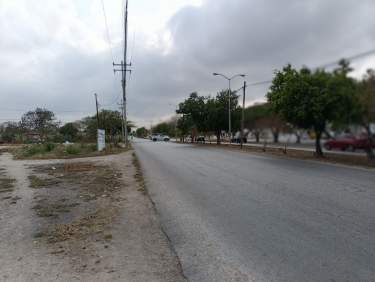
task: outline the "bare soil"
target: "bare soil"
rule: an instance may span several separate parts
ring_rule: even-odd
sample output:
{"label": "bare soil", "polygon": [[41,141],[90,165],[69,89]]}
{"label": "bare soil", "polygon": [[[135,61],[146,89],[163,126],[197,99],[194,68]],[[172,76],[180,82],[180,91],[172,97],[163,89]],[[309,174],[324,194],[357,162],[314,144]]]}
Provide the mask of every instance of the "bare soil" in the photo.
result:
{"label": "bare soil", "polygon": [[131,150],[122,154],[81,159],[67,160],[13,160],[9,153],[0,154],[0,281],[184,281],[179,262],[160,226],[157,215],[147,193],[140,165],[135,155]]}

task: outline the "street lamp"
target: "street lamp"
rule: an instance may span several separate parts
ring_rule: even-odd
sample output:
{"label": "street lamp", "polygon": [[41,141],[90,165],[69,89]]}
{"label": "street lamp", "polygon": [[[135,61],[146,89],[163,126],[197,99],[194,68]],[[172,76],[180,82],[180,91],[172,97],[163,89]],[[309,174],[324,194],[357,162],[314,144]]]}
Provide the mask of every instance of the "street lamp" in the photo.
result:
{"label": "street lamp", "polygon": [[237,77],[243,77],[243,78],[247,75],[243,74],[237,74],[231,77],[229,77],[223,74],[219,73],[213,73],[214,76],[220,76],[224,78],[228,81],[229,86],[228,91],[228,115],[229,125],[228,125],[230,140],[230,144],[231,142],[232,135],[231,130],[231,93],[231,80]]}

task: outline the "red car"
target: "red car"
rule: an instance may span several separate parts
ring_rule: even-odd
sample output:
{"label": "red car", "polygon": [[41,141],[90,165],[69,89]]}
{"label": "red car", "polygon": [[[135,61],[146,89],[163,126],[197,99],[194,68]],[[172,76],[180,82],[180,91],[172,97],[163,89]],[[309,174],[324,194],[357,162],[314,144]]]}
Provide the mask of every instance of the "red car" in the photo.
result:
{"label": "red car", "polygon": [[[370,143],[367,137],[366,136],[362,136],[358,138],[354,136],[347,136],[343,137],[329,140],[324,144],[324,146],[327,150],[336,149],[352,151],[354,152],[357,149],[365,149],[369,147]],[[372,145],[373,148],[375,148],[375,140],[373,140]]]}

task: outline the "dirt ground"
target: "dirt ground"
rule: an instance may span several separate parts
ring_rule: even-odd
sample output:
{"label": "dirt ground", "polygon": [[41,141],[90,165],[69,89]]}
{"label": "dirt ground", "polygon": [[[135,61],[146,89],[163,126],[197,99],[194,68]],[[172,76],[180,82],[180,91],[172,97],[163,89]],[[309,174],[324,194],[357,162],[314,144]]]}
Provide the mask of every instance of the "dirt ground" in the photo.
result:
{"label": "dirt ground", "polygon": [[9,153],[0,151],[0,281],[185,281],[179,262],[160,226],[156,212],[147,194],[139,164],[133,152],[129,151],[121,154],[100,157],[68,160],[54,160],[26,161],[14,160]]}

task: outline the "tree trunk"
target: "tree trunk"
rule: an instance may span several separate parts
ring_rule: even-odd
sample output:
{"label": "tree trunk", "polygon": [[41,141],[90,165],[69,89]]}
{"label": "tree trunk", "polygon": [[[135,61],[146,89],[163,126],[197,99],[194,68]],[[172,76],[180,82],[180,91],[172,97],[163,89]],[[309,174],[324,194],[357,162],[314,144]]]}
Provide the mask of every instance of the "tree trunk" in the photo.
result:
{"label": "tree trunk", "polygon": [[273,138],[274,143],[279,143],[279,131],[277,130],[273,131],[272,130]]}
{"label": "tree trunk", "polygon": [[373,147],[373,142],[372,133],[369,125],[368,124],[365,128],[367,133],[368,139],[368,143],[369,143],[365,150],[368,158],[369,162],[374,163],[375,161],[375,155],[374,155],[372,147]]}
{"label": "tree trunk", "polygon": [[321,146],[321,141],[322,131],[315,131],[316,137],[315,141],[316,155],[318,157],[323,157],[323,152]]}
{"label": "tree trunk", "polygon": [[256,143],[259,143],[260,141],[260,133],[259,132],[255,132],[254,134],[256,141]]}
{"label": "tree trunk", "polygon": [[301,144],[301,134],[299,133],[295,133],[296,137],[296,144]]}
{"label": "tree trunk", "polygon": [[220,136],[220,132],[218,132],[216,133],[217,141],[218,146],[221,142]]}

